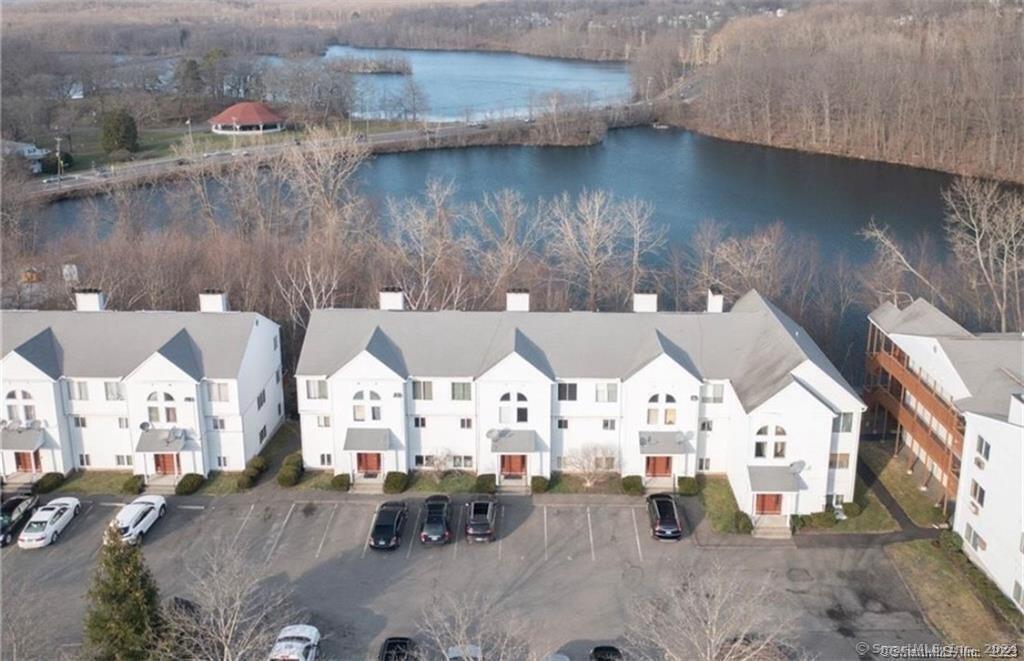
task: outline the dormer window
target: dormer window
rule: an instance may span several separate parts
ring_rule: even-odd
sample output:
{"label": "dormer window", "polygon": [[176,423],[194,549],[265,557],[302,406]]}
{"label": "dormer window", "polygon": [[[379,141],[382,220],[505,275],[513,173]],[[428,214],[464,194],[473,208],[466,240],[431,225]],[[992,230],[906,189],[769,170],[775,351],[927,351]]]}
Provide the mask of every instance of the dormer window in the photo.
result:
{"label": "dormer window", "polygon": [[499,424],[525,423],[528,422],[528,409],[526,405],[528,399],[521,393],[504,393],[500,398],[499,415]]}
{"label": "dormer window", "polygon": [[649,398],[649,404],[647,410],[647,424],[654,425],[663,424],[667,426],[675,425],[677,421],[676,410],[675,404],[676,400],[674,396],[670,394],[655,394]]}

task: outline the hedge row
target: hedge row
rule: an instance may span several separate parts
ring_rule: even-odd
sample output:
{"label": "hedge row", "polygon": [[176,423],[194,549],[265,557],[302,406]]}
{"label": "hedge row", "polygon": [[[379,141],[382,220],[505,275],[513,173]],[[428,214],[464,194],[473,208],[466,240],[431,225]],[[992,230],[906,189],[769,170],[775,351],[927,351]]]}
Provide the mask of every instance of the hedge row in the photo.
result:
{"label": "hedge row", "polygon": [[195,493],[204,483],[205,479],[201,474],[191,473],[185,475],[180,479],[175,487],[175,491],[176,495],[189,495]]}
{"label": "hedge row", "polygon": [[38,494],[45,494],[51,492],[61,486],[65,480],[64,475],[58,472],[45,473],[33,486],[33,493]]}
{"label": "hedge row", "polygon": [[304,467],[302,458],[301,451],[297,451],[286,456],[276,477],[277,483],[283,487],[291,487],[297,484],[300,480],[304,471]]}

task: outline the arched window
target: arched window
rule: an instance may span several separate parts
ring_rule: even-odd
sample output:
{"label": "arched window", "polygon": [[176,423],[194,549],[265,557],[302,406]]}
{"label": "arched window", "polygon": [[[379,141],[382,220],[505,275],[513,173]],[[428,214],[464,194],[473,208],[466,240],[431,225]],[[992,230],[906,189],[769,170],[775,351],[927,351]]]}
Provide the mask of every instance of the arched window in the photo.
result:
{"label": "arched window", "polygon": [[381,420],[381,406],[378,404],[372,404],[368,406],[364,403],[366,400],[380,402],[380,395],[374,391],[370,390],[368,391],[358,391],[353,397],[354,402],[353,407],[353,420],[357,422],[364,422],[367,418],[367,409],[369,409],[369,419],[375,421]]}
{"label": "arched window", "polygon": [[654,394],[649,399],[649,406],[647,410],[647,424],[652,425],[664,424],[669,426],[675,425],[677,420],[675,404],[676,400],[674,396],[670,394]]}
{"label": "arched window", "polygon": [[784,459],[786,456],[786,441],[784,440],[787,434],[785,428],[779,425],[763,425],[756,432],[756,437],[765,437],[764,440],[759,439],[755,441],[755,445],[754,454],[755,458],[769,458],[769,442],[767,438],[770,434],[773,438],[771,448],[771,458]]}
{"label": "arched window", "polygon": [[784,436],[786,435],[786,431],[784,427],[777,425],[776,425],[774,429],[774,432],[776,436]]}
{"label": "arched window", "polygon": [[500,397],[499,414],[499,424],[525,423],[528,422],[528,407],[526,406],[527,400],[526,396],[521,393],[514,393],[509,392],[504,394]]}
{"label": "arched window", "polygon": [[[152,402],[148,407],[148,418],[150,423],[161,423],[159,422],[173,423],[177,422],[176,407],[172,404],[175,401],[173,396],[165,392],[153,392],[147,396],[147,401]],[[162,407],[158,404],[161,402],[165,405]]]}
{"label": "arched window", "polygon": [[769,429],[767,425],[761,427],[757,430],[756,435],[761,436],[766,436],[768,435],[768,431]]}
{"label": "arched window", "polygon": [[32,401],[32,396],[28,391],[22,390],[12,390],[6,394],[7,419],[13,421],[29,421],[36,420],[35,407]]}

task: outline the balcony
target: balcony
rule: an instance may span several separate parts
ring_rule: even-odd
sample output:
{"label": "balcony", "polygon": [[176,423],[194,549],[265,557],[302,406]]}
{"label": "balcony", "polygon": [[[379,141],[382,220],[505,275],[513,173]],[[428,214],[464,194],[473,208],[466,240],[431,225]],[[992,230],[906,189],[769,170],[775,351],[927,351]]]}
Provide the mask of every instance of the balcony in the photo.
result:
{"label": "balcony", "polygon": [[920,380],[918,376],[908,369],[898,357],[885,352],[876,352],[869,355],[868,366],[870,370],[882,369],[894,378],[923,405],[936,420],[951,433],[955,440],[962,442],[964,424],[958,412]]}

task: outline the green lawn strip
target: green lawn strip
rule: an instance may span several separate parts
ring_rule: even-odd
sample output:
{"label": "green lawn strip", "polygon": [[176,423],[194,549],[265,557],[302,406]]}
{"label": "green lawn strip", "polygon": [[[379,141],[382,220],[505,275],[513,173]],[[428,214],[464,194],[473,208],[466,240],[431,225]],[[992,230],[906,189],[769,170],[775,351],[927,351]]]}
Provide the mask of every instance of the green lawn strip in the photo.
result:
{"label": "green lawn strip", "polygon": [[915,524],[922,527],[929,527],[946,521],[941,509],[937,507],[926,494],[919,489],[919,482],[914,476],[906,474],[907,467],[901,459],[892,456],[891,445],[866,441],[860,445],[859,456],[868,466]]}
{"label": "green lawn strip", "polygon": [[623,494],[621,476],[617,473],[611,473],[596,480],[591,486],[587,486],[582,476],[576,474],[556,471],[552,473],[547,492],[557,494],[591,494],[614,495]]}
{"label": "green lawn strip", "polygon": [[739,510],[732,490],[727,478],[723,476],[701,476],[702,487],[699,494],[700,502],[715,531],[721,533],[737,533],[736,514]]}
{"label": "green lawn strip", "polygon": [[893,561],[917,599],[929,621],[938,629],[947,644],[973,645],[977,650],[983,650],[986,644],[998,642],[1011,642],[1017,639],[1011,627],[994,613],[979,596],[959,562],[954,562],[949,552],[940,548],[930,540],[919,540],[885,546],[885,552]]}
{"label": "green lawn strip", "polygon": [[454,470],[450,470],[440,475],[435,471],[413,471],[410,475],[407,491],[443,493],[473,493],[476,480],[475,474]]}
{"label": "green lawn strip", "polygon": [[72,473],[55,492],[62,493],[105,494],[119,494],[124,484],[132,474],[130,470],[123,471],[79,470]]}
{"label": "green lawn strip", "polygon": [[870,491],[859,476],[856,481],[854,501],[863,509],[859,515],[835,522],[834,525],[819,525],[825,519],[824,515],[817,517],[802,517],[802,528],[811,531],[817,530],[840,533],[882,533],[895,531],[899,529],[898,525],[875,494]]}
{"label": "green lawn strip", "polygon": [[300,490],[332,490],[331,485],[331,481],[334,476],[334,472],[327,470],[305,470],[299,482],[292,488]]}
{"label": "green lawn strip", "polygon": [[231,494],[241,492],[236,483],[242,473],[237,471],[212,471],[205,482],[197,492],[197,495],[209,495],[214,496]]}

